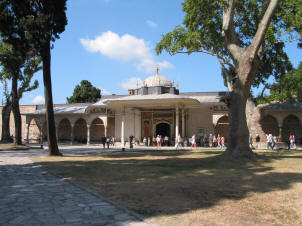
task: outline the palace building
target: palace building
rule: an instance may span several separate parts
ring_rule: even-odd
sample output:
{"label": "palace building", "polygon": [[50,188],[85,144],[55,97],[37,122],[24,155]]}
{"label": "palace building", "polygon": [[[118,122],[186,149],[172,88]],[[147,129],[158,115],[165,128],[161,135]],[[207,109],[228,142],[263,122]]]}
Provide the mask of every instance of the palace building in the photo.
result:
{"label": "palace building", "polygon": [[[55,104],[54,109],[57,137],[59,142],[76,143],[100,143],[102,136],[114,136],[118,142],[122,142],[127,141],[129,136],[134,136],[136,140],[141,140],[145,137],[160,135],[170,137],[172,144],[178,133],[183,137],[190,137],[194,134],[199,137],[211,134],[219,134],[227,139],[229,130],[228,110],[225,104],[219,101],[227,92],[180,92],[177,86],[165,77],[158,74],[158,68],[156,74],[144,80],[141,86],[135,89],[131,89],[127,95],[115,95],[103,96],[100,100],[95,103],[71,104]],[[264,116],[262,122],[262,128],[265,133],[272,133],[273,135],[281,137],[282,142],[287,140],[290,133],[294,133],[297,139],[302,139],[302,103],[298,103],[293,105],[275,105],[264,109]],[[25,142],[37,142],[47,139],[46,129],[45,109],[45,105],[25,105],[19,107],[22,115],[22,137]],[[14,127],[13,117],[11,117],[11,135]],[[253,137],[258,131],[253,131]]]}

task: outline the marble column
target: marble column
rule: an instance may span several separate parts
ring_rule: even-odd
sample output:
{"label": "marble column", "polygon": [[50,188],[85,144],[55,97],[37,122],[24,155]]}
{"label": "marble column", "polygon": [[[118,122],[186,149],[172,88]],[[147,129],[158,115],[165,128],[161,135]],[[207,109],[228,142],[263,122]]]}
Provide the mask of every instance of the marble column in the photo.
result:
{"label": "marble column", "polygon": [[87,145],[91,144],[90,143],[90,124],[87,124]]}
{"label": "marble column", "polygon": [[43,144],[43,126],[44,122],[42,121],[40,125],[40,143]]}
{"label": "marble column", "polygon": [[124,138],[125,134],[125,130],[124,132],[125,127],[124,122],[125,124],[125,112],[122,112],[122,116],[121,127],[121,143],[122,147],[124,147],[125,141],[125,136]]}
{"label": "marble column", "polygon": [[25,128],[26,132],[26,140],[25,141],[27,145],[29,142],[29,128],[30,124],[26,124]]}
{"label": "marble column", "polygon": [[55,125],[56,131],[56,135],[57,143],[59,143],[59,133],[58,135],[59,129],[59,125],[57,124]]}
{"label": "marble column", "polygon": [[180,106],[176,105],[176,115],[175,130],[175,142],[176,142],[179,132],[179,107]]}
{"label": "marble column", "polygon": [[280,143],[282,140],[282,125],[283,127],[282,123],[280,124],[278,124],[279,132]]}
{"label": "marble column", "polygon": [[183,107],[182,110],[182,137],[185,137],[185,112]]}
{"label": "marble column", "polygon": [[74,140],[74,124],[71,124],[71,144],[73,144]]}

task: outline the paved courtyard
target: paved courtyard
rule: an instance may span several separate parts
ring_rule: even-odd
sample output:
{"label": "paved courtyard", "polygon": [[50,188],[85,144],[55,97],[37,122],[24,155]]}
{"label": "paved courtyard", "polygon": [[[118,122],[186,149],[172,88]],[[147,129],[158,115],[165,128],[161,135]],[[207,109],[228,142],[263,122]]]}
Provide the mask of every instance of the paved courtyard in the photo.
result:
{"label": "paved courtyard", "polygon": [[[24,151],[0,151],[0,225],[31,225],[112,225],[150,225],[151,223],[146,221],[140,216],[130,211],[123,207],[119,206],[87,189],[81,187],[52,174],[37,164],[34,164],[30,159],[31,156],[43,155],[47,154],[47,150],[32,149]],[[76,147],[64,146],[60,148],[63,153],[77,153],[101,151],[100,146],[92,146],[88,147],[82,146]]]}

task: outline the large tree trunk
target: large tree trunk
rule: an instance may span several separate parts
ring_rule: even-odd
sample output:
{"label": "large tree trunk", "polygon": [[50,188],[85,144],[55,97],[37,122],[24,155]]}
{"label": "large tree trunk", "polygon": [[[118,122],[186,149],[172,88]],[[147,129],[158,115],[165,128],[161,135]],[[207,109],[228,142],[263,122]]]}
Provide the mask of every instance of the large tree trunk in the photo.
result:
{"label": "large tree trunk", "polygon": [[42,50],[41,57],[42,55],[43,69],[43,75],[44,89],[45,99],[46,115],[47,129],[48,139],[48,143],[49,155],[56,155],[54,156],[62,155],[59,151],[57,143],[56,134],[56,130],[54,117],[53,104],[52,92],[51,77],[51,61],[50,46],[50,42],[46,43],[48,44],[45,44]]}
{"label": "large tree trunk", "polygon": [[18,75],[14,75],[12,79],[12,109],[14,117],[15,127],[15,138],[14,143],[20,145],[22,144],[21,133],[22,135],[22,127],[21,116],[19,107],[18,88]]}
{"label": "large tree trunk", "polygon": [[9,143],[12,142],[10,134],[10,116],[11,110],[12,108],[11,103],[8,103],[3,107],[2,112],[2,127],[1,142],[5,143]]}
{"label": "large tree trunk", "polygon": [[249,132],[247,124],[246,116],[245,112],[247,99],[244,95],[240,95],[239,90],[235,90],[230,94],[229,101],[229,111],[230,129],[228,143],[227,147],[226,154],[236,158],[243,157],[251,158],[255,156],[255,155],[249,146]]}

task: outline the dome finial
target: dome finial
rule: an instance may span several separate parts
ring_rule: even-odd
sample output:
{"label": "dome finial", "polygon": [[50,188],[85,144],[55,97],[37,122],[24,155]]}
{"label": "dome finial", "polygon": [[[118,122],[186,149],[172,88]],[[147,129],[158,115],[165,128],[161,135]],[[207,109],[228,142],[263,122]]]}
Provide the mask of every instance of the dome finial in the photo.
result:
{"label": "dome finial", "polygon": [[157,63],[156,68],[156,74],[158,77],[159,73],[158,75],[159,69],[159,65]]}

